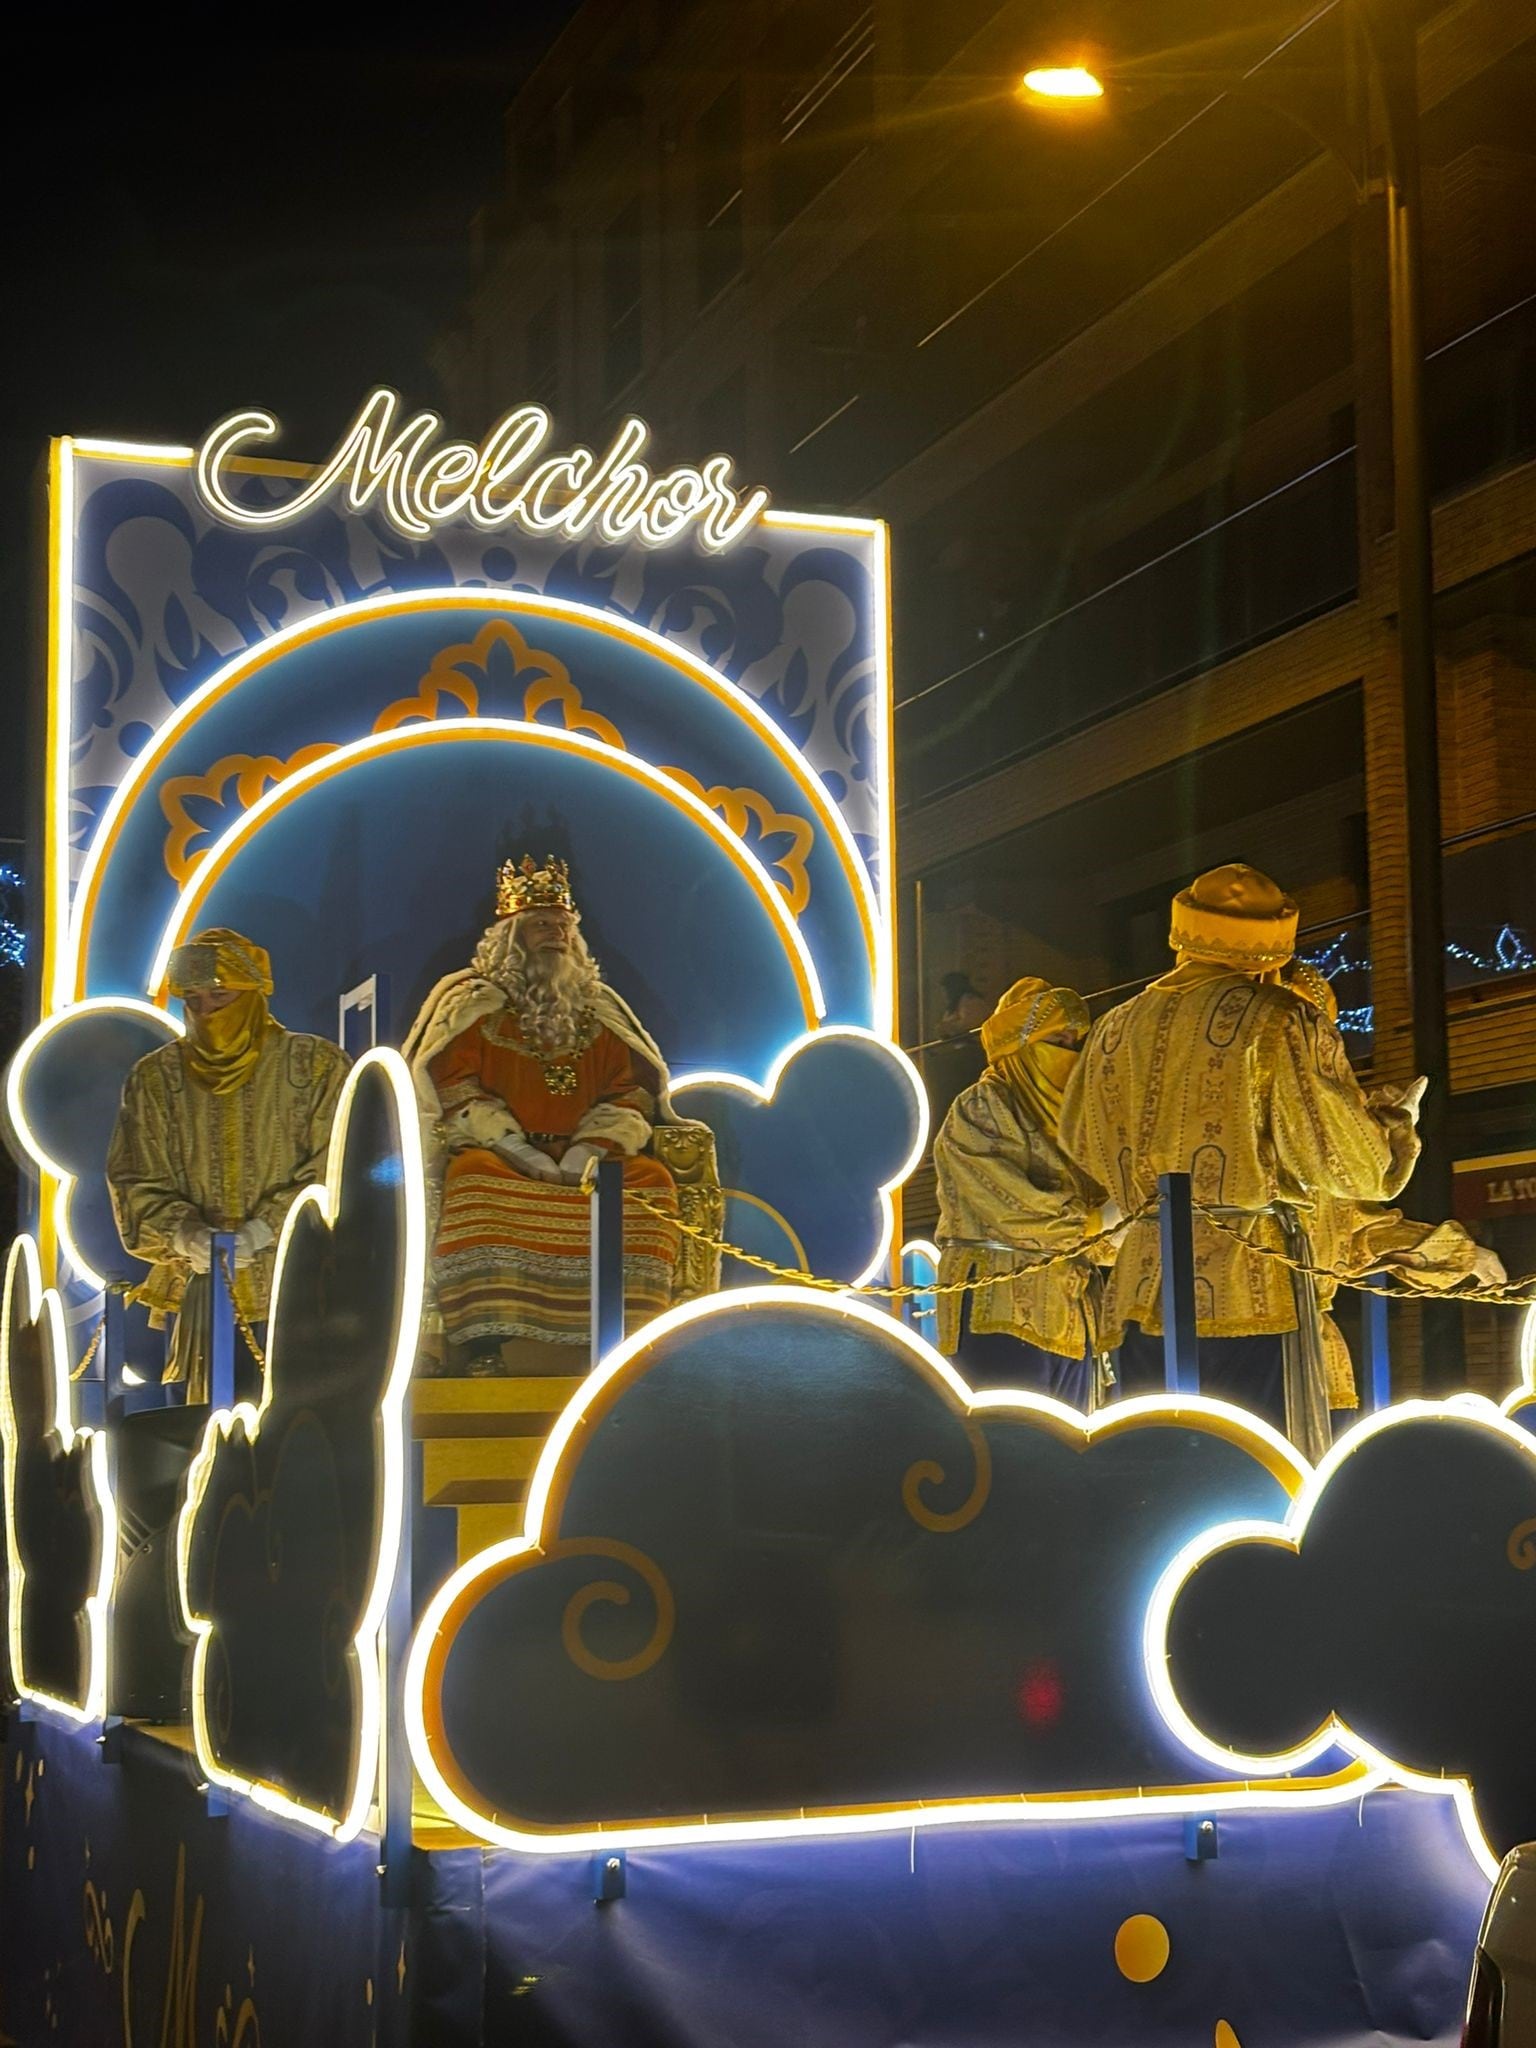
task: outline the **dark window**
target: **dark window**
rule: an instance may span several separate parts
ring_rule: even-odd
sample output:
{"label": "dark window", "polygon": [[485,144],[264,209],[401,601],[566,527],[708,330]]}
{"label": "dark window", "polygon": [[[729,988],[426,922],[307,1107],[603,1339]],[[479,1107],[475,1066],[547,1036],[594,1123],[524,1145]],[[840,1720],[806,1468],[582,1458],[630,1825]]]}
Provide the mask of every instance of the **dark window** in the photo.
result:
{"label": "dark window", "polygon": [[700,404],[697,416],[697,440],[700,457],[723,452],[739,461],[745,452],[747,388],[745,370],[740,368],[716,386]]}
{"label": "dark window", "polygon": [[740,272],[743,256],[743,142],[741,82],[733,80],[701,116],[696,129],[699,300],[706,305]]}
{"label": "dark window", "polygon": [[873,117],[874,7],[829,6],[826,0],[800,0],[785,11],[771,58],[782,83],[778,112],[778,144],[773,185],[775,219],[782,226],[794,217],[866,146]]}
{"label": "dark window", "polygon": [[641,205],[638,197],[630,201],[610,223],[605,237],[603,256],[604,371],[605,391],[610,398],[616,396],[640,373],[643,357],[642,305],[642,230]]}
{"label": "dark window", "polygon": [[528,323],[525,338],[525,369],[523,401],[540,404],[553,415],[558,413],[560,400],[560,322],[558,301],[551,298]]}

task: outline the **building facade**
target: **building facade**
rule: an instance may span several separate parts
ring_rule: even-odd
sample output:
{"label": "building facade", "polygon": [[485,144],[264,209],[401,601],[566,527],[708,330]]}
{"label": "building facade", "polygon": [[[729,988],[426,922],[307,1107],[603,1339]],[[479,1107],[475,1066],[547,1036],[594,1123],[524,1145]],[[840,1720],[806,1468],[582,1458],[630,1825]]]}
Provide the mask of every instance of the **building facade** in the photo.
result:
{"label": "building facade", "polygon": [[[1300,900],[1306,949],[1334,978],[1357,1066],[1382,1082],[1412,1075],[1406,790],[1396,632],[1385,212],[1369,89],[1348,36],[1348,10],[1262,0],[1238,25],[1216,0],[997,5],[997,0],[586,0],[506,113],[505,184],[475,218],[473,289],[438,355],[452,418],[463,428],[525,398],[548,404],[563,434],[593,442],[634,411],[676,460],[720,447],[786,503],[883,515],[894,526],[898,811],[906,1042],[933,1041],[949,973],[993,996],[1024,971],[1071,981],[1103,1008],[1164,967],[1168,897],[1199,868],[1240,857],[1272,871]],[[1419,1],[1418,52],[1452,1110],[1459,1206],[1519,1272],[1536,1267],[1536,245],[1536,7],[1524,0]],[[1014,88],[1029,64],[1087,56],[1108,84],[1091,107],[1025,103]],[[1519,1319],[1477,1310],[1466,1318],[1472,1384],[1510,1381]],[[1419,1382],[1416,1330],[1406,1317],[1396,1355],[1402,1392]]]}

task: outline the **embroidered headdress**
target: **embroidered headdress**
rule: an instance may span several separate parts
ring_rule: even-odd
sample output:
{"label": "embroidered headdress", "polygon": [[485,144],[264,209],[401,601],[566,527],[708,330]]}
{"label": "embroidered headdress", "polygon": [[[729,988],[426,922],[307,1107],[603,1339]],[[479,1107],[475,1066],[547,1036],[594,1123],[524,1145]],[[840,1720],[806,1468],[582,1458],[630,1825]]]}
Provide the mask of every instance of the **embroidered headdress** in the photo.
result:
{"label": "embroidered headdress", "polygon": [[1298,905],[1262,872],[1244,863],[1230,863],[1206,872],[1173,899],[1169,944],[1176,953],[1205,962],[1227,966],[1253,974],[1280,967],[1293,956],[1298,918]]}

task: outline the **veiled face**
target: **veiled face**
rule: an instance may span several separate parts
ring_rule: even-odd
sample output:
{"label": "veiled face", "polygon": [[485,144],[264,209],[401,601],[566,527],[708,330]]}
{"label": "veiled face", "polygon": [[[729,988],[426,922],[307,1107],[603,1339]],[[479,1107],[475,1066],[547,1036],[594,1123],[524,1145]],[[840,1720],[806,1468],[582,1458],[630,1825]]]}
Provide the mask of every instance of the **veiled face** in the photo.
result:
{"label": "veiled face", "polygon": [[236,989],[211,986],[188,991],[182,998],[184,1009],[191,1017],[202,1018],[212,1015],[234,1003],[243,991]]}

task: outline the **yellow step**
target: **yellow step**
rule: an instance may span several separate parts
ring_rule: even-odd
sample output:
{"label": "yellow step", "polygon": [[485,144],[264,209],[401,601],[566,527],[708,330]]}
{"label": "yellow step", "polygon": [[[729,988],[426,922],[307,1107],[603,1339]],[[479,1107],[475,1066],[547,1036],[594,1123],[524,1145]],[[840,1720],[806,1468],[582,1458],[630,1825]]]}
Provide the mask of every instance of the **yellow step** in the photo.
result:
{"label": "yellow step", "polygon": [[546,1431],[540,1433],[514,1436],[429,1437],[423,1444],[424,1498],[428,1504],[438,1504],[445,1487],[460,1481],[525,1481],[535,1467]]}
{"label": "yellow step", "polygon": [[583,1382],[580,1378],[532,1377],[497,1379],[430,1379],[413,1382],[411,1404],[412,1431],[417,1437],[491,1435],[518,1435],[536,1431],[544,1433]]}
{"label": "yellow step", "polygon": [[523,1511],[520,1504],[504,1503],[468,1503],[457,1506],[457,1558],[461,1564],[482,1550],[523,1533]]}

